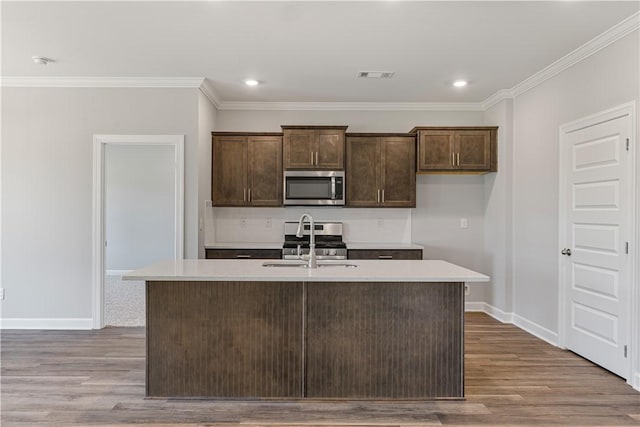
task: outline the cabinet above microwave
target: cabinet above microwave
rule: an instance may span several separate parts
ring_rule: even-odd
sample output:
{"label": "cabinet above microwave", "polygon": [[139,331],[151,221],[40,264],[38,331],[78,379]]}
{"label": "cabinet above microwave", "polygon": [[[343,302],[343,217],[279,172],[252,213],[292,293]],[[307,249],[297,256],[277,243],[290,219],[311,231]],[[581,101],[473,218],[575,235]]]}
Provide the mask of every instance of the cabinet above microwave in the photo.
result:
{"label": "cabinet above microwave", "polygon": [[297,126],[283,125],[283,160],[285,170],[344,170],[345,134],[347,126]]}

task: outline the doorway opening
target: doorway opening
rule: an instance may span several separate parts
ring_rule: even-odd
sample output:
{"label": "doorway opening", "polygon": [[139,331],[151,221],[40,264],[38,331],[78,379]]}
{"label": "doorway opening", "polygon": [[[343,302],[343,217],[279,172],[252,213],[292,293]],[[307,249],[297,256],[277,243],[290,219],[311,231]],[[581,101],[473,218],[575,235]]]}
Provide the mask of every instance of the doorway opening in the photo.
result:
{"label": "doorway opening", "polygon": [[166,258],[183,259],[184,201],[184,135],[95,135],[94,140],[93,225],[93,329],[100,329],[106,325],[137,326],[144,321],[144,287],[143,283],[121,282],[121,276],[129,271]]}

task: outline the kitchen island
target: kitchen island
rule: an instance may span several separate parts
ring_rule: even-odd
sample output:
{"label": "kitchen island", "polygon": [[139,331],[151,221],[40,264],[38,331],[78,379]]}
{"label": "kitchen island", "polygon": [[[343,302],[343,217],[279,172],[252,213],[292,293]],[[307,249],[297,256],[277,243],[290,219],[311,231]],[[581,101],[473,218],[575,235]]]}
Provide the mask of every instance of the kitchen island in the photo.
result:
{"label": "kitchen island", "polygon": [[283,398],[416,399],[464,398],[464,350],[463,345],[464,283],[489,281],[486,276],[441,260],[380,262],[375,260],[323,262],[314,270],[277,261],[275,266],[264,266],[264,260],[183,260],[162,262],[130,273],[124,279],[146,281],[146,328],[147,332],[146,393],[148,397],[209,398]]}

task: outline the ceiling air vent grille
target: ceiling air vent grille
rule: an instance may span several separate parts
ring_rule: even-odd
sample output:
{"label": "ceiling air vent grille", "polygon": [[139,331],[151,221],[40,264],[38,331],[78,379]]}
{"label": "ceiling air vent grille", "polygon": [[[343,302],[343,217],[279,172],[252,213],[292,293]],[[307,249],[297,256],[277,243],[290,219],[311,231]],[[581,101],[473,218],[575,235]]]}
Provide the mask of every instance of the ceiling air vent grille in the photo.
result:
{"label": "ceiling air vent grille", "polygon": [[384,71],[361,71],[359,72],[358,73],[358,78],[392,78],[395,73],[396,72]]}

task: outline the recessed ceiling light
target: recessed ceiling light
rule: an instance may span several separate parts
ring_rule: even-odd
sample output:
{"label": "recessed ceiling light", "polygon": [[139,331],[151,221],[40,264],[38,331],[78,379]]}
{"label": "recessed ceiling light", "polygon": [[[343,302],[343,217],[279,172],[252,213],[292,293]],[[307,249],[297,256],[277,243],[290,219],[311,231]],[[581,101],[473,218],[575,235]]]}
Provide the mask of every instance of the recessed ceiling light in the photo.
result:
{"label": "recessed ceiling light", "polygon": [[458,80],[453,83],[453,85],[456,87],[463,87],[467,85],[467,81],[462,80]]}
{"label": "recessed ceiling light", "polygon": [[259,81],[254,79],[248,79],[244,80],[244,83],[249,86],[257,86],[259,83]]}

